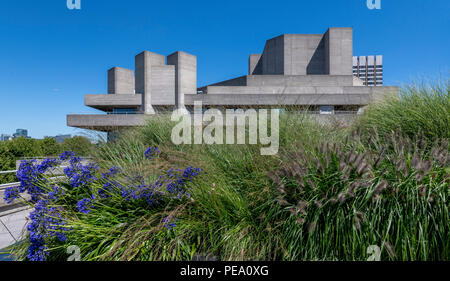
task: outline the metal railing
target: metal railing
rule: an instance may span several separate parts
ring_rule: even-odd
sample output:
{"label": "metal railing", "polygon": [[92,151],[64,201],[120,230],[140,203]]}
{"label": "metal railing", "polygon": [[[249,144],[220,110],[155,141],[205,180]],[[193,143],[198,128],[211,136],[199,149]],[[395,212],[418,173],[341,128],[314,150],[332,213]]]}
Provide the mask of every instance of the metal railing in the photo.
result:
{"label": "metal railing", "polygon": [[[57,176],[62,174],[63,174],[63,170],[69,166],[67,165],[61,165],[57,167],[55,167],[51,170],[50,174],[57,175],[53,178],[57,178],[60,176]],[[6,187],[10,187],[19,186],[20,184],[20,182],[14,182],[12,183],[0,184],[0,190],[6,188]],[[36,157],[28,158],[24,157],[20,159],[19,158],[19,162],[21,160],[33,159],[37,160],[44,159],[48,159],[45,157]],[[3,174],[8,174],[17,173],[18,170],[9,170],[7,171],[0,171],[0,175]],[[89,160],[92,158],[88,157],[83,157],[82,160]]]}
{"label": "metal railing", "polygon": [[19,170],[12,170],[8,171],[0,171],[0,174],[4,174],[15,173]]}

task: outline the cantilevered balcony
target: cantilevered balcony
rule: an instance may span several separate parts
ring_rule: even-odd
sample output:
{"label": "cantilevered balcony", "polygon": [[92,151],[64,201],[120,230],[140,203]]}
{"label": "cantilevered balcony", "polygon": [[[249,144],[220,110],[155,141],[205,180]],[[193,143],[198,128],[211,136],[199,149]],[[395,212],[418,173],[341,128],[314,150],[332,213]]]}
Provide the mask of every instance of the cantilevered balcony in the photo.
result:
{"label": "cantilevered balcony", "polygon": [[68,114],[67,117],[67,124],[68,126],[86,129],[102,131],[113,131],[119,129],[145,125],[144,124],[146,119],[149,115],[141,114]]}
{"label": "cantilevered balcony", "polygon": [[85,105],[94,108],[104,111],[109,111],[107,112],[113,111],[114,108],[129,108],[138,110],[142,103],[142,98],[141,94],[91,94],[89,95],[85,95],[84,100],[85,98]]}

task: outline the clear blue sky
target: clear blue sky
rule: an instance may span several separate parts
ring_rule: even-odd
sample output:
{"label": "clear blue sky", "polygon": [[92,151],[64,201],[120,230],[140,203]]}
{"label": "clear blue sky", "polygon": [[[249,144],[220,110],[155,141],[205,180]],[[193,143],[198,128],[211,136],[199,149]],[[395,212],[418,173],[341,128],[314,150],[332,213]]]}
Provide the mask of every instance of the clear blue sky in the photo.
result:
{"label": "clear blue sky", "polygon": [[106,93],[106,72],[110,67],[119,66],[134,69],[134,55],[147,50],[166,55],[180,49],[198,56],[198,86],[246,74],[249,53],[260,53],[267,39],[285,33],[324,33],[328,27],[354,27],[354,55],[384,54],[385,85],[398,85],[422,76],[433,77],[448,75],[450,56],[450,0],[381,0],[382,10],[368,10],[365,0],[340,0],[250,1],[242,0],[210,1],[81,0],[82,10],[67,10],[66,0],[10,0],[1,2],[0,15],[0,133],[12,134],[16,128],[26,128],[34,138],[65,133],[75,134],[80,131],[66,126],[66,114],[98,112],[83,105],[83,95],[91,93]]}

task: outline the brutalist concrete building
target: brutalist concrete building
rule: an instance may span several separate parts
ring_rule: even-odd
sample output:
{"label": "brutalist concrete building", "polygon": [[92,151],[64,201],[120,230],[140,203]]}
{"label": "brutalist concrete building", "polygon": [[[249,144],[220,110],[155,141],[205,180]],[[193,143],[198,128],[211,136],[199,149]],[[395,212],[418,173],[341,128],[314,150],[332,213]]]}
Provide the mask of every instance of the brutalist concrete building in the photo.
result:
{"label": "brutalist concrete building", "polygon": [[145,119],[152,115],[170,111],[176,108],[185,108],[190,111],[196,101],[201,101],[204,108],[213,107],[221,109],[232,108],[293,108],[314,113],[341,115],[356,114],[359,110],[373,101],[391,95],[398,95],[398,87],[376,87],[364,86],[362,80],[353,76],[353,28],[330,28],[323,34],[286,34],[267,40],[262,53],[249,55],[248,75],[201,87],[197,87],[197,56],[180,51],[167,56],[145,51],[135,56],[135,71],[114,66],[108,73],[108,94],[92,95],[85,95],[85,105],[104,111],[106,114],[90,115],[71,114],[67,116],[67,126],[104,131],[110,131],[144,124]]}

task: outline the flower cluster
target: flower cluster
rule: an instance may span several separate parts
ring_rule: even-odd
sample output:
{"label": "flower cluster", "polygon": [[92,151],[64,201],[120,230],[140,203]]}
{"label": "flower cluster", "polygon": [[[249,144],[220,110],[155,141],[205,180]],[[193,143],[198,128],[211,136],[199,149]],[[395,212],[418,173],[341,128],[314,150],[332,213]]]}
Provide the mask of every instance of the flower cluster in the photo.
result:
{"label": "flower cluster", "polygon": [[79,212],[86,214],[88,214],[94,207],[94,200],[96,199],[94,195],[92,195],[91,198],[85,198],[77,202],[77,207]]}
{"label": "flower cluster", "polygon": [[65,161],[65,160],[70,159],[76,155],[71,151],[67,151],[63,152],[60,156],[60,160]]}
{"label": "flower cluster", "polygon": [[64,173],[68,178],[72,187],[76,188],[81,186],[85,186],[91,183],[97,179],[95,175],[99,168],[97,164],[91,163],[84,165],[81,162],[81,158],[73,156],[69,161],[70,165],[64,169]]}
{"label": "flower cluster", "polygon": [[[93,194],[90,198],[85,198],[77,202],[78,211],[87,214],[95,207],[95,201],[105,199],[110,197],[114,194],[120,195],[125,201],[130,202],[144,201],[150,207],[156,206],[162,202],[164,198],[174,198],[181,199],[184,197],[191,197],[184,186],[202,171],[198,168],[190,166],[183,169],[175,168],[169,169],[165,175],[159,176],[157,180],[152,184],[145,184],[144,180],[141,176],[127,177],[130,183],[123,185],[112,178],[120,172],[120,169],[114,166],[106,172],[102,174],[103,186],[97,191],[98,197]],[[152,155],[156,155],[160,150],[156,147],[151,147],[144,152],[147,159],[152,159]]]}
{"label": "flower cluster", "polygon": [[174,222],[176,219],[170,216],[163,218],[163,226],[168,229],[172,229],[176,227],[176,223]]}
{"label": "flower cluster", "polygon": [[9,203],[18,198],[20,194],[26,192],[30,195],[33,202],[37,202],[39,200],[39,196],[43,191],[40,183],[45,183],[46,181],[44,175],[49,169],[58,165],[59,163],[57,159],[46,159],[40,163],[35,160],[26,160],[22,161],[20,165],[16,175],[19,181],[20,181],[20,185],[15,187],[8,187],[5,192],[4,200]]}
{"label": "flower cluster", "polygon": [[154,185],[150,185],[150,186],[142,184],[135,187],[131,186],[132,187],[124,187],[123,186],[121,196],[127,201],[131,201],[144,200],[149,206],[153,206],[157,205],[162,197],[162,194],[158,191]]}
{"label": "flower cluster", "polygon": [[111,177],[113,177],[121,172],[120,168],[119,168],[115,166],[112,167],[106,172],[102,174],[102,178],[107,179]]}
{"label": "flower cluster", "polygon": [[153,157],[158,155],[159,153],[160,155],[160,151],[158,147],[154,146],[155,147],[149,147],[144,153],[144,154],[147,160],[148,159],[152,159]]}
{"label": "flower cluster", "polygon": [[31,196],[31,200],[34,204],[34,209],[30,216],[31,221],[27,226],[29,237],[30,245],[28,249],[27,258],[31,261],[44,261],[48,255],[45,240],[49,238],[55,238],[61,241],[66,241],[65,233],[70,230],[67,226],[66,221],[61,213],[62,208],[53,206],[65,193],[62,187],[58,185],[48,186],[48,181],[45,174],[51,169],[61,164],[61,162],[69,159],[70,167],[66,168],[64,172],[71,181],[72,187],[77,187],[91,181],[97,168],[95,164],[89,164],[85,166],[81,164],[81,158],[75,157],[74,152],[65,152],[57,159],[46,159],[39,163],[35,160],[26,160],[22,161],[17,173],[17,177],[20,181],[20,185],[16,187],[10,187],[6,189],[4,199],[9,203],[18,198],[20,194],[26,192]]}
{"label": "flower cluster", "polygon": [[[49,253],[47,243],[51,238],[63,242],[67,240],[67,232],[71,230],[62,214],[63,209],[56,204],[68,193],[77,195],[75,208],[81,213],[89,215],[95,208],[98,200],[105,200],[113,196],[121,198],[128,202],[135,202],[145,204],[150,207],[159,205],[167,199],[189,197],[186,187],[187,183],[200,173],[200,169],[190,166],[183,169],[174,168],[169,170],[152,184],[146,184],[143,177],[139,176],[128,178],[129,182],[125,184],[120,183],[116,176],[122,172],[118,167],[114,166],[102,174],[99,174],[99,167],[93,163],[83,164],[81,158],[75,156],[73,152],[66,151],[57,159],[46,159],[38,164],[36,160],[23,160],[17,174],[21,186],[8,188],[5,192],[5,200],[9,203],[18,198],[20,194],[26,191],[30,194],[34,205],[34,209],[30,216],[31,221],[27,226],[30,244],[27,256],[30,261],[45,261]],[[46,174],[52,168],[60,165],[64,162],[69,164],[63,171],[68,180],[67,184],[51,184]],[[145,158],[151,159],[160,153],[158,147],[151,147],[145,151]],[[177,225],[172,217],[165,217],[162,225],[170,230]],[[95,184],[101,184],[99,189],[95,189]],[[83,194],[86,198],[78,197]]]}
{"label": "flower cluster", "polygon": [[179,169],[169,169],[167,173],[167,177],[164,183],[166,187],[167,192],[180,198],[184,196],[190,197],[189,193],[185,190],[185,184],[190,181],[201,172],[201,168],[193,168],[191,165],[183,170]]}
{"label": "flower cluster", "polygon": [[27,225],[27,229],[29,232],[29,238],[30,244],[27,256],[30,261],[44,261],[48,253],[46,252],[47,248],[44,240],[49,237],[54,237],[61,241],[66,241],[67,239],[64,233],[70,230],[66,226],[66,221],[61,214],[59,209],[56,207],[51,207],[52,200],[46,199],[40,199],[35,205],[35,209],[30,215],[31,222]]}

